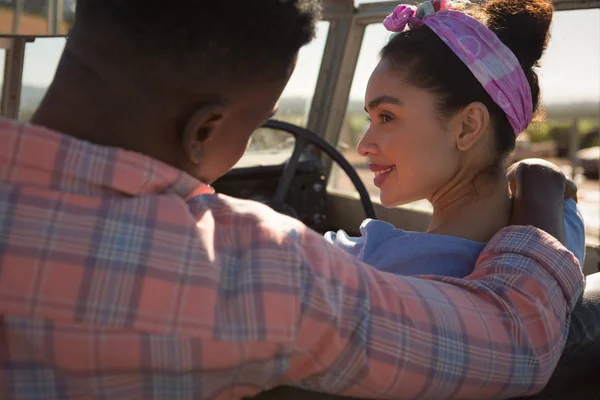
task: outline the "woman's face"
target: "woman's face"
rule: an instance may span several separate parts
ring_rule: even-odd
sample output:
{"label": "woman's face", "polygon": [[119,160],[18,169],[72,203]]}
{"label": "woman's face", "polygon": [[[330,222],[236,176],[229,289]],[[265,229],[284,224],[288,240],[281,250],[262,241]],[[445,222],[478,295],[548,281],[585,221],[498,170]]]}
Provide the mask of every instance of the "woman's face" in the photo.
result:
{"label": "woman's face", "polygon": [[456,145],[455,135],[445,129],[436,106],[436,97],[429,92],[407,83],[398,67],[384,59],[379,64],[371,76],[368,85],[365,100],[365,106],[370,118],[370,126],[358,146],[359,153],[369,158],[370,166],[374,174],[374,184],[381,189],[381,201],[384,206],[391,207],[423,199],[430,199],[450,181],[459,170],[461,154]]}

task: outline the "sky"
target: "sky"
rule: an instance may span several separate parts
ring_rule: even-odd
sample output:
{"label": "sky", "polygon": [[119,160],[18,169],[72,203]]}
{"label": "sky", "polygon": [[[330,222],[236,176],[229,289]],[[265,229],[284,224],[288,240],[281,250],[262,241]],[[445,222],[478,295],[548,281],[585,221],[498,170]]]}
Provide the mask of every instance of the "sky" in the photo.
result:
{"label": "sky", "polygon": [[[563,11],[555,13],[550,44],[541,63],[540,74],[544,103],[589,102],[600,102],[600,9],[591,10]],[[47,87],[53,76],[65,41],[63,38],[39,38],[33,43],[27,44],[23,78],[23,83],[30,86]],[[289,96],[310,97],[316,84],[320,63],[314,61],[321,59],[328,29],[328,22],[319,22],[317,38],[301,50],[298,65],[284,93],[284,97]],[[389,37],[389,33],[379,23],[367,27],[351,91],[351,99],[362,100],[368,79],[378,61],[378,53]],[[0,73],[4,63],[4,51],[0,49]]]}

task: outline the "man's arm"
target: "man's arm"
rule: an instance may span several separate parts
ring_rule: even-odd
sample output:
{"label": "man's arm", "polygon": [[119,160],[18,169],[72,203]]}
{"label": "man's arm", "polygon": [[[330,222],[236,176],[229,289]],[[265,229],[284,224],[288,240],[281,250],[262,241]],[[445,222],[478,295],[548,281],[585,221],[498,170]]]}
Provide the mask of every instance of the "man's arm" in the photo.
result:
{"label": "man's arm", "polygon": [[277,383],[301,382],[301,386],[318,391],[376,398],[473,398],[508,397],[540,391],[547,382],[561,353],[566,333],[566,318],[582,287],[582,276],[572,255],[550,236],[534,228],[512,227],[502,231],[491,241],[479,260],[475,273],[466,280],[438,277],[422,279],[389,275],[360,264],[326,245],[318,235],[306,231],[296,249],[302,253],[302,271],[298,273],[301,303],[289,371]]}
{"label": "man's arm", "polygon": [[[474,398],[507,397],[538,392],[545,386],[561,353],[566,336],[568,315],[582,288],[582,277],[572,256],[551,236],[531,227],[512,227],[502,231],[491,241],[483,253],[473,274],[465,280],[438,277],[427,280],[389,276],[357,264],[352,269],[333,250],[322,248],[321,240],[308,234],[301,246],[304,251],[305,276],[322,276],[310,279],[311,294],[304,297],[311,300],[304,304],[296,350],[304,356],[297,356],[287,377],[294,381],[302,381],[302,385],[316,390],[382,398]],[[562,206],[565,178],[556,168],[540,168],[539,162],[525,162],[513,169],[512,189],[516,198],[513,219],[515,223],[536,223],[547,232],[562,238],[562,218],[552,218]]]}
{"label": "man's arm", "polygon": [[[0,307],[5,323],[3,327],[11,341],[10,361],[15,365],[35,365],[36,361],[67,377],[63,384],[98,395],[112,389],[112,383],[127,378],[130,390],[148,390],[166,384],[178,393],[193,393],[197,398],[237,398],[274,386],[293,383],[325,392],[352,394],[377,398],[452,397],[472,398],[505,397],[540,390],[551,373],[562,348],[570,307],[582,288],[582,275],[573,256],[548,234],[534,228],[512,227],[500,232],[487,247],[469,279],[399,277],[379,272],[331,245],[297,221],[252,202],[206,195],[184,203],[173,197],[129,199],[114,206],[122,210],[99,220],[99,229],[106,229],[120,241],[95,241],[88,223],[97,214],[66,206],[56,221],[51,257],[39,255],[48,246],[47,235],[37,234],[48,224],[30,210],[47,211],[37,197],[24,197],[10,210],[25,222],[13,226],[6,241],[11,247],[0,270]],[[159,210],[149,225],[147,215],[124,224],[116,223],[125,210]],[[89,243],[98,247],[87,265],[80,255]]]}
{"label": "man's arm", "polygon": [[[523,226],[505,228],[494,237],[483,252],[472,275],[464,279],[441,277],[401,277],[380,272],[357,261],[296,221],[279,215],[264,207],[224,199],[223,209],[211,203],[216,227],[231,226],[230,233],[210,235],[236,249],[236,263],[220,264],[219,292],[214,295],[212,335],[204,339],[205,349],[219,348],[218,356],[225,360],[215,364],[236,365],[237,374],[230,384],[251,384],[263,388],[291,384],[321,392],[385,399],[444,398],[506,398],[538,392],[545,386],[561,354],[567,332],[569,314],[582,289],[583,278],[576,259],[552,235],[563,236],[562,218],[549,217],[562,212],[564,178],[536,173],[537,167],[523,170],[522,180],[536,183],[537,191],[527,190],[531,185],[517,185],[514,221],[522,225],[536,223],[541,229]],[[212,366],[212,358],[204,358],[205,368]]]}

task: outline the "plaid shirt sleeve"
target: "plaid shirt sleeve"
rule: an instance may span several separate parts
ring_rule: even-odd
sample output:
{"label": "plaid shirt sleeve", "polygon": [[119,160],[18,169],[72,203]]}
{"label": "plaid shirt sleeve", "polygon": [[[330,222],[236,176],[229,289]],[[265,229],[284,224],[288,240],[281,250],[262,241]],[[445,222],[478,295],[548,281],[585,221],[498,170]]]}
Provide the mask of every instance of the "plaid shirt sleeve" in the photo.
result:
{"label": "plaid shirt sleeve", "polygon": [[431,276],[424,279],[386,275],[357,264],[349,268],[350,261],[324,247],[319,239],[307,234],[302,243],[305,253],[303,263],[309,277],[310,295],[305,294],[296,341],[296,367],[287,376],[293,381],[299,381],[304,388],[370,398],[464,398],[506,398],[538,392],[546,385],[560,357],[568,331],[568,315],[580,293],[582,278],[571,255],[548,235],[531,227],[510,227],[497,234],[481,255],[473,274],[464,280]]}
{"label": "plaid shirt sleeve", "polygon": [[239,398],[276,385],[291,384],[326,392],[377,398],[475,398],[506,397],[538,391],[546,384],[560,355],[566,337],[569,313],[582,288],[583,279],[576,259],[549,235],[530,227],[511,227],[499,232],[482,253],[473,275],[464,280],[439,277],[400,277],[382,273],[360,263],[296,221],[257,204],[216,195],[199,196],[185,202],[174,194],[123,198],[67,195],[37,187],[4,186],[0,194],[0,315],[0,397],[24,399],[94,397],[104,399],[145,398],[164,399]]}
{"label": "plaid shirt sleeve", "polygon": [[[552,237],[532,227],[509,227],[497,234],[483,252],[472,275],[463,280],[443,277],[400,277],[379,272],[360,263],[325,243],[320,236],[306,230],[290,229],[284,238],[278,238],[281,253],[293,258],[299,270],[283,271],[278,263],[260,263],[261,285],[274,287],[284,273],[292,283],[283,297],[265,295],[265,311],[274,303],[287,305],[285,314],[294,328],[284,340],[290,353],[289,366],[277,383],[297,382],[299,386],[319,391],[374,398],[474,398],[504,398],[537,392],[545,386],[561,354],[567,334],[569,314],[582,289],[582,275],[573,256]],[[253,294],[222,310],[225,315],[254,300]],[[246,321],[241,324],[262,329],[264,320]],[[274,232],[263,224],[263,235]]]}

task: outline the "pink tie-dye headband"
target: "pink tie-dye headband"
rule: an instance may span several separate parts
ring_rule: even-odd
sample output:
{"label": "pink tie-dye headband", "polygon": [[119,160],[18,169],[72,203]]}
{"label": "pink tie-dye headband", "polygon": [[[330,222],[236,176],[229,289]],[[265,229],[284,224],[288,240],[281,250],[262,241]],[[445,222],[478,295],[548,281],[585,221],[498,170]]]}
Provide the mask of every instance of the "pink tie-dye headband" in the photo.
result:
{"label": "pink tie-dye headband", "polygon": [[384,26],[391,32],[402,32],[407,27],[414,28],[424,24],[440,37],[465,64],[496,103],[505,112],[516,136],[524,131],[532,121],[533,115],[533,108],[531,90],[524,72],[518,60],[512,51],[487,27],[475,19],[460,11],[450,10],[451,6],[447,0],[436,0],[423,3],[418,7],[404,4],[397,6],[393,13],[385,19]]}

